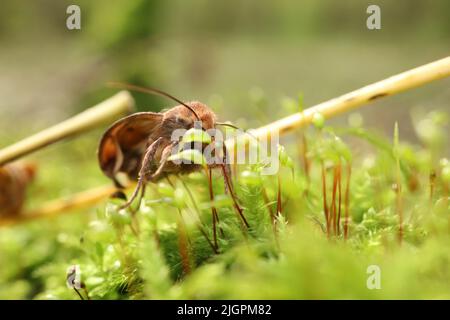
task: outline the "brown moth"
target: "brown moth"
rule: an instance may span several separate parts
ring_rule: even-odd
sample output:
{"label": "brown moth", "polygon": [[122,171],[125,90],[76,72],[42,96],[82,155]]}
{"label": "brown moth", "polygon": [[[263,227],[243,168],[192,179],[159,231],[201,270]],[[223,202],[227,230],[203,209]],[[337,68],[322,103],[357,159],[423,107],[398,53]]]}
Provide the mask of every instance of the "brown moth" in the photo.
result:
{"label": "brown moth", "polygon": [[156,182],[170,174],[181,174],[201,170],[201,165],[183,163],[177,164],[168,160],[173,150],[177,145],[177,141],[171,141],[172,132],[177,129],[183,129],[187,130],[193,128],[196,121],[201,121],[202,130],[214,129],[218,125],[231,125],[217,122],[215,113],[205,104],[196,101],[185,103],[164,92],[155,89],[143,88],[131,85],[119,84],[121,87],[137,91],[161,95],[176,100],[180,104],[161,113],[149,112],[139,112],[118,120],[102,135],[98,150],[98,158],[101,170],[121,188],[121,185],[117,178],[118,173],[124,173],[130,178],[139,182],[133,194],[123,207],[129,206],[141,190],[141,199],[145,191],[146,182]]}
{"label": "brown moth", "polygon": [[8,216],[20,214],[25,200],[26,193],[26,189],[29,184],[34,178],[36,170],[36,165],[29,163],[15,162],[0,167],[0,216]]}

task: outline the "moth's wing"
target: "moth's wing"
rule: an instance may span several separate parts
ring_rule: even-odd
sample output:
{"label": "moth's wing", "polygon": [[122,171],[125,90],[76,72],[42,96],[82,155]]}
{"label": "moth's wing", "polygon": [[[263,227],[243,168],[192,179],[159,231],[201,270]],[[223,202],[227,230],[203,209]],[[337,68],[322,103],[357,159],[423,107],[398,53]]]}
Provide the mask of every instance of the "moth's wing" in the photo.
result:
{"label": "moth's wing", "polygon": [[115,177],[118,172],[124,172],[132,178],[136,178],[137,173],[140,165],[140,161],[145,150],[150,137],[161,124],[163,118],[163,114],[150,112],[140,112],[121,119],[114,123],[103,135],[98,148],[98,158],[101,169],[106,175],[116,181]]}

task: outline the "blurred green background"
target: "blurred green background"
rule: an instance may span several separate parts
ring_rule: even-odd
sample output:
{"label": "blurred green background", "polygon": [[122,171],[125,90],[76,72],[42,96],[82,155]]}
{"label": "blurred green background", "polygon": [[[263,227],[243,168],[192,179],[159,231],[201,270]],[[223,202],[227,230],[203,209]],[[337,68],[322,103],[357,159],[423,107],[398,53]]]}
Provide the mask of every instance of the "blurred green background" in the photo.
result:
{"label": "blurred green background", "polygon": [[[23,1],[2,0],[0,13],[0,148],[70,116],[114,94],[117,90],[105,87],[107,81],[119,81],[162,89],[183,100],[199,100],[211,106],[222,121],[230,120],[245,128],[253,128],[289,114],[282,106],[282,98],[303,95],[305,108],[414,67],[448,56],[450,49],[450,4],[449,0],[349,1],[287,1],[237,1],[179,0],[169,1],[141,0],[55,1],[51,0]],[[75,258],[73,253],[52,255],[70,242],[76,243],[90,219],[87,214],[50,221],[42,221],[0,231],[0,298],[33,298],[43,289],[39,277],[45,277],[49,282],[62,281],[66,265]],[[38,179],[32,187],[26,207],[33,207],[44,201],[110,182],[99,170],[95,155],[97,143],[104,128],[100,128],[80,138],[50,147],[30,156],[39,163]],[[391,136],[395,121],[400,122],[400,138],[418,144],[410,114],[422,109],[450,111],[450,80],[445,79],[399,95],[380,100],[360,111],[366,126]],[[133,93],[139,110],[159,110],[175,105],[170,101],[146,95]],[[67,30],[66,25],[66,9],[72,3],[81,7],[81,30]],[[374,3],[381,7],[381,30],[366,29],[367,6]],[[329,122],[339,125],[347,125],[347,117],[343,116]],[[21,254],[22,247],[28,247],[32,255]],[[60,264],[51,270],[53,262]]]}
{"label": "blurred green background", "polygon": [[[32,131],[60,120],[112,94],[114,90],[104,87],[107,81],[115,80],[161,88],[185,100],[195,99],[214,105],[221,119],[234,120],[245,118],[252,126],[261,125],[248,102],[253,94],[263,91],[268,101],[263,111],[268,120],[278,117],[280,98],[303,93],[306,107],[413,67],[447,56],[450,51],[450,3],[445,0],[358,1],[230,1],[222,2],[202,0],[186,1],[137,0],[133,1],[15,1],[5,0],[0,13],[0,107],[1,121],[4,128],[16,118],[10,129]],[[380,102],[362,111],[368,125],[391,131],[395,120],[406,120],[401,130],[413,139],[407,115],[412,107],[449,108],[445,104],[450,96],[449,79]],[[65,23],[68,4],[78,4],[81,9],[81,30],[67,30]],[[378,4],[381,9],[382,30],[368,30],[366,26],[368,4]],[[143,110],[159,110],[173,103],[136,93],[139,108]]]}

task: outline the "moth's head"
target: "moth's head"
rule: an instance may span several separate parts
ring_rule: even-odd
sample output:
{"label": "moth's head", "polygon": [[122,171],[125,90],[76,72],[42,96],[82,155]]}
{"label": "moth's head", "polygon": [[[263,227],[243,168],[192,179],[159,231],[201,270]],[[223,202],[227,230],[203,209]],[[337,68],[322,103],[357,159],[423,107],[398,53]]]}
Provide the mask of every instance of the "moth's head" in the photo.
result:
{"label": "moth's head", "polygon": [[168,121],[173,121],[174,118],[176,123],[180,128],[189,129],[197,126],[204,130],[207,130],[215,128],[216,116],[212,110],[209,107],[202,103],[197,101],[188,102],[183,105],[179,105],[171,109],[166,112],[165,117]]}
{"label": "moth's head", "polygon": [[[201,122],[202,128],[205,130],[214,129],[215,127],[216,120],[216,116],[214,112],[206,105],[200,102],[196,101],[192,102],[189,103],[189,104],[193,110],[194,110]],[[196,116],[192,115],[197,121]]]}

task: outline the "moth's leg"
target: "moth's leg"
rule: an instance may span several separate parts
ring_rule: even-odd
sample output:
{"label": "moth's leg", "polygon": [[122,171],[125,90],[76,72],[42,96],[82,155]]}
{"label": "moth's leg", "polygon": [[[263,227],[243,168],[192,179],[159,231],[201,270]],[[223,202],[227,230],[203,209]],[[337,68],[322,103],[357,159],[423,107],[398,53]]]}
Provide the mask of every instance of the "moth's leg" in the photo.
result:
{"label": "moth's leg", "polygon": [[141,192],[139,197],[138,204],[140,204],[145,195],[146,187],[145,174],[143,179],[144,181],[144,182],[141,187]]}
{"label": "moth's leg", "polygon": [[[132,215],[136,214],[136,212],[140,209],[140,205],[145,195],[146,185],[147,179],[146,181],[145,172],[139,175],[143,178],[141,178],[140,177],[141,183],[139,188],[137,185],[136,190],[139,190],[140,189],[139,197],[137,202],[137,206],[133,209],[130,205],[131,213]],[[148,162],[147,166],[148,168],[148,164],[149,164]],[[139,185],[139,181],[138,179],[138,183]],[[137,195],[134,196],[137,197]]]}
{"label": "moth's leg", "polygon": [[141,185],[141,190],[137,204],[138,205],[134,208],[133,209],[130,205],[130,211],[132,219],[130,226],[131,229],[136,236],[138,236],[140,228],[139,229],[139,224],[137,220],[138,219],[135,219],[136,214],[140,208],[140,205],[145,194],[146,187],[146,183],[145,178],[144,178]]}
{"label": "moth's leg", "polygon": [[160,164],[156,171],[152,174],[150,175],[149,180],[152,181],[157,181],[164,174],[164,170],[167,164],[168,159],[172,153],[174,147],[176,146],[177,142],[172,142],[172,143],[166,146],[162,152],[161,157]]}
{"label": "moth's leg", "polygon": [[138,180],[137,185],[133,193],[129,199],[125,204],[121,206],[121,210],[122,209],[129,207],[137,196],[138,196],[139,192],[143,187],[146,182],[145,172],[146,172],[149,165],[153,159],[156,152],[162,141],[162,137],[160,137],[149,146],[146,151],[142,161],[138,176]]}
{"label": "moth's leg", "polygon": [[[142,185],[141,183],[139,197],[137,201],[137,204],[133,209],[130,205],[130,208],[129,206],[131,215],[133,218],[140,208],[140,205],[145,195],[146,185],[147,180],[146,182],[145,176],[142,180]],[[133,220],[136,226],[134,228],[133,224],[131,225],[132,229],[136,228],[137,229],[132,231],[136,234],[137,234],[139,230],[139,226],[137,222],[134,218]]]}

